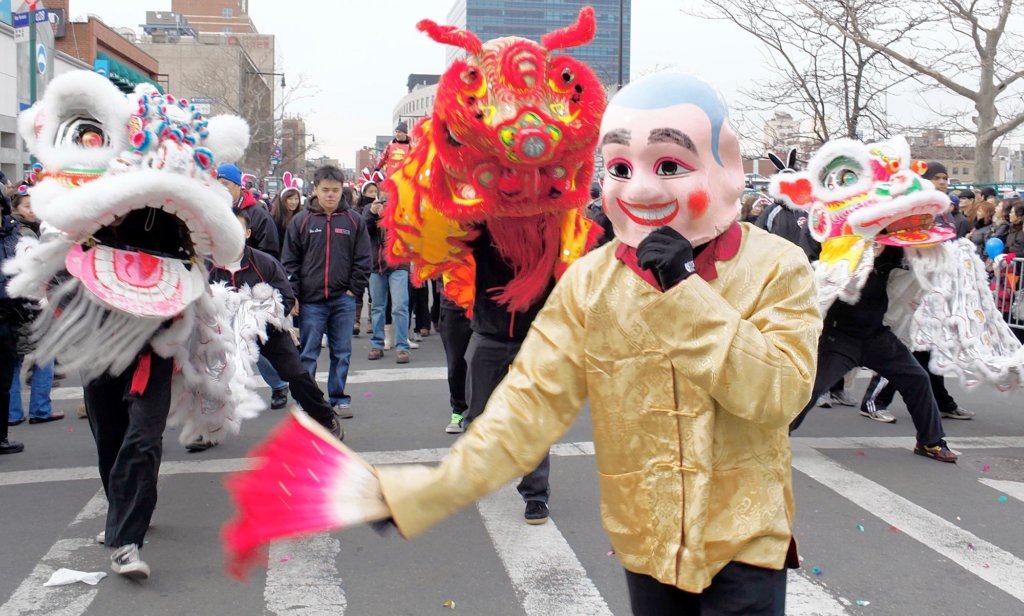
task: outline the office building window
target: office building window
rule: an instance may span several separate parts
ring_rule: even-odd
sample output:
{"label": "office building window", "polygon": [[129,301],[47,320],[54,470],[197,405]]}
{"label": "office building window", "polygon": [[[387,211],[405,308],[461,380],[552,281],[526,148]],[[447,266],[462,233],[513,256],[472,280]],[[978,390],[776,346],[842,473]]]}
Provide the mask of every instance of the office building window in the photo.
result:
{"label": "office building window", "polygon": [[229,8],[226,8],[222,9],[222,16],[226,18],[230,18],[233,17],[233,9]]}

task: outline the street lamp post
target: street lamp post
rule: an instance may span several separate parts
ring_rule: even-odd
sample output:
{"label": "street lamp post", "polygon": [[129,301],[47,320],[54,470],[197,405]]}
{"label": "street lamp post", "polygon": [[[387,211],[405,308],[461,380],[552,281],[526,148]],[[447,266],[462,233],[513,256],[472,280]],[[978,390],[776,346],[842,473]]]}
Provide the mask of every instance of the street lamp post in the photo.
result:
{"label": "street lamp post", "polygon": [[623,85],[623,57],[624,35],[624,0],[619,0],[619,17],[618,24],[619,28],[618,37],[618,68],[617,91],[621,89]]}

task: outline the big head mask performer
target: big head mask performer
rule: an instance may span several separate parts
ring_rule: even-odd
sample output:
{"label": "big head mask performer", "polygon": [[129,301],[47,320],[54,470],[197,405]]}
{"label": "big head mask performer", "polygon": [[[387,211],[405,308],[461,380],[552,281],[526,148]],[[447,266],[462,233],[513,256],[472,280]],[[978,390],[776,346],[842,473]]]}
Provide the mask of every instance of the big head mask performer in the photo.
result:
{"label": "big head mask performer", "polygon": [[725,231],[737,218],[744,179],[738,141],[729,124],[725,103],[715,89],[701,79],[673,72],[663,72],[631,84],[622,89],[609,105],[602,120],[600,144],[605,176],[603,181],[605,211],[622,242],[634,248],[657,227],[670,226],[696,247],[705,244]]}
{"label": "big head mask performer", "polygon": [[[626,570],[634,615],[694,613],[694,604],[717,614],[783,613],[787,562],[794,565],[793,518],[788,423],[810,396],[820,322],[811,267],[799,247],[753,226],[734,222],[740,173],[738,148],[721,112],[719,122],[688,94],[711,89],[688,77],[670,74],[650,76],[626,87],[611,102],[610,128],[631,131],[629,144],[605,144],[606,167],[628,163],[638,175],[604,180],[607,188],[635,210],[627,213],[646,221],[635,206],[678,202],[678,211],[658,212],[657,226],[638,223],[619,207],[618,232],[630,235],[636,249],[617,239],[581,258],[566,270],[536,317],[518,355],[479,416],[439,466],[380,467],[370,489],[343,491],[338,484],[357,485],[339,474],[338,469],[361,471],[346,452],[331,456],[338,462],[328,472],[340,478],[310,490],[371,516],[390,516],[404,535],[411,538],[538,463],[589,401],[601,495],[601,515],[617,558]],[[301,481],[278,469],[304,464],[311,433],[291,420],[259,451],[265,464],[230,484],[243,514],[224,534],[234,557],[248,558],[257,544],[272,534],[260,520],[278,480],[286,483],[290,494]],[[293,532],[292,519],[310,519],[310,533],[325,529],[324,518],[314,512],[345,509],[294,499],[282,504],[281,527]],[[665,236],[651,268],[665,284],[652,283],[636,259],[657,235]],[[683,232],[705,247],[691,272],[679,255],[693,250]],[[708,197],[702,216],[691,216],[687,206],[700,191]],[[353,518],[335,514],[329,525],[345,526]]]}

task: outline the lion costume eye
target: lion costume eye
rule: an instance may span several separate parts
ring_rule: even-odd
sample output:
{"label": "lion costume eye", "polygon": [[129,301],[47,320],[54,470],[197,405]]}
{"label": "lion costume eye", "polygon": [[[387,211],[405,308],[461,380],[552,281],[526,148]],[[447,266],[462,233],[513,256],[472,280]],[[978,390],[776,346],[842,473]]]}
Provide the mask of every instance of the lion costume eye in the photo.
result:
{"label": "lion costume eye", "polygon": [[84,116],[76,116],[63,122],[58,129],[55,145],[62,146],[72,145],[87,149],[101,148],[109,145],[109,137],[102,127],[102,123],[93,118]]}
{"label": "lion costume eye", "polygon": [[821,174],[820,179],[822,185],[830,189],[843,188],[856,184],[863,170],[858,162],[850,158],[844,156],[840,156],[831,161],[824,169]]}

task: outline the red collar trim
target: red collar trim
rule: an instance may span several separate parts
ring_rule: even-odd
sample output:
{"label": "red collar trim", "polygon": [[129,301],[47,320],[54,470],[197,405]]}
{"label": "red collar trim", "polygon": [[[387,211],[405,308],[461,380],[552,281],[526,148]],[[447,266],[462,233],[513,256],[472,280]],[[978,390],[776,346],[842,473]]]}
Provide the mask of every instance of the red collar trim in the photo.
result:
{"label": "red collar trim", "polygon": [[[742,235],[742,230],[738,222],[733,222],[723,233],[711,241],[703,251],[694,259],[695,272],[706,281],[717,280],[718,274],[715,263],[730,260],[736,256],[739,251]],[[615,257],[625,264],[644,280],[656,288],[662,290],[652,272],[639,267],[636,253],[636,249],[625,244],[621,244],[616,248]]]}

